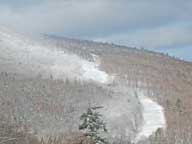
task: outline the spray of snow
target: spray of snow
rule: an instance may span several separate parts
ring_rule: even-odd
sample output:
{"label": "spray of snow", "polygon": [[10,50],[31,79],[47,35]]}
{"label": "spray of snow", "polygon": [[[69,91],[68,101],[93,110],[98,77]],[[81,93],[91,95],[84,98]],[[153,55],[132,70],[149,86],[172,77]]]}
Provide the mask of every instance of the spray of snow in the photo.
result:
{"label": "spray of snow", "polygon": [[93,62],[89,62],[85,60],[79,58],[78,56],[74,55],[62,54],[59,59],[59,56],[57,56],[57,61],[50,67],[51,71],[57,79],[58,78],[67,77],[72,78],[76,78],[86,80],[90,80],[101,83],[106,83],[108,82],[110,78],[105,72],[100,70],[97,65],[97,64]]}
{"label": "spray of snow", "polygon": [[141,103],[143,107],[143,116],[144,122],[140,132],[138,134],[135,140],[137,142],[143,139],[147,138],[153,134],[153,133],[157,131],[158,128],[163,128],[163,130],[166,126],[166,122],[164,114],[164,110],[162,106],[160,106],[160,105],[149,98],[145,96],[144,96],[143,92],[139,92],[139,96],[138,94]]}
{"label": "spray of snow", "polygon": [[81,58],[77,55],[73,54],[70,54],[64,51],[60,50],[56,48],[50,48],[37,42],[30,39],[19,34],[11,32],[7,30],[3,29],[4,30],[0,30],[0,37],[1,51],[3,51],[3,54],[0,54],[0,58],[3,59],[3,58],[7,58],[14,63],[20,63],[21,65],[25,65],[25,67],[29,67],[29,69],[34,69],[34,72],[41,71],[43,71],[47,75],[52,74],[53,78],[60,79],[65,79],[66,77],[71,78],[75,78],[85,80],[90,80],[95,81],[101,83],[107,83],[110,79],[108,75],[103,71],[99,69],[99,57],[95,55],[93,55],[95,62],[90,62],[86,60]]}

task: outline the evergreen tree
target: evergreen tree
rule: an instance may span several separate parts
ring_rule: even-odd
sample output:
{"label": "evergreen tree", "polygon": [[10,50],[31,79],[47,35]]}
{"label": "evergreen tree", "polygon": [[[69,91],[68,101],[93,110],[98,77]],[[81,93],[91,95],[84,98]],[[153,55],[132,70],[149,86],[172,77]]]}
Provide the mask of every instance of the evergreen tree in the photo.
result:
{"label": "evergreen tree", "polygon": [[86,135],[85,136],[89,138],[97,144],[108,144],[107,140],[102,135],[102,134],[107,133],[106,125],[105,124],[102,119],[102,116],[97,110],[103,107],[89,107],[87,110],[87,112],[82,114],[80,118],[80,119],[82,122],[79,127],[79,130],[84,131],[82,132]]}

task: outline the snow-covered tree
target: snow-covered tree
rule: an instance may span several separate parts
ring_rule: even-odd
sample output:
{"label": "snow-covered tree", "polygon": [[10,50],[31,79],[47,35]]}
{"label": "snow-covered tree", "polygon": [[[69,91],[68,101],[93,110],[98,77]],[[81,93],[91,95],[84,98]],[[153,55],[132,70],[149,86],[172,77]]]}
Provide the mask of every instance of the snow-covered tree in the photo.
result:
{"label": "snow-covered tree", "polygon": [[89,107],[87,110],[87,112],[82,114],[80,118],[81,122],[82,122],[79,127],[79,130],[83,131],[86,137],[90,138],[91,140],[97,144],[108,144],[108,143],[107,139],[103,136],[106,132],[107,133],[106,125],[103,121],[103,117],[102,116],[97,110],[103,107]]}

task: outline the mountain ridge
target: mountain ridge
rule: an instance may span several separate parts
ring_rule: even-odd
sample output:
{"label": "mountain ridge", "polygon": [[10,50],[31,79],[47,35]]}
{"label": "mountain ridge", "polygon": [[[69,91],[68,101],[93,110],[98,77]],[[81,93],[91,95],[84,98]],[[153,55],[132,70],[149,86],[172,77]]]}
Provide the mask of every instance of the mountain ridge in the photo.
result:
{"label": "mountain ridge", "polygon": [[[4,53],[0,53],[0,93],[0,115],[7,117],[21,124],[21,128],[25,126],[29,127],[32,134],[36,133],[37,137],[56,136],[63,134],[78,133],[79,116],[87,108],[89,104],[105,106],[102,112],[104,116],[110,133],[109,137],[111,141],[116,142],[120,140],[127,142],[134,141],[143,126],[144,122],[149,117],[143,114],[143,106],[140,97],[143,95],[147,97],[144,101],[153,105],[152,109],[146,109],[147,113],[152,114],[157,110],[162,119],[161,113],[162,109],[166,120],[166,130],[163,129],[164,122],[158,124],[152,131],[153,133],[141,140],[142,144],[150,141],[150,137],[155,140],[157,132],[162,135],[162,141],[166,139],[168,143],[173,140],[175,134],[180,140],[190,129],[190,122],[192,119],[190,110],[191,106],[190,102],[192,89],[192,63],[176,59],[153,52],[149,53],[144,50],[133,49],[125,47],[120,48],[116,45],[105,44],[80,40],[43,38],[36,41],[23,35],[8,33],[0,33],[0,48]],[[179,128],[186,130],[184,131],[175,131]],[[103,82],[103,75],[105,78]]]}

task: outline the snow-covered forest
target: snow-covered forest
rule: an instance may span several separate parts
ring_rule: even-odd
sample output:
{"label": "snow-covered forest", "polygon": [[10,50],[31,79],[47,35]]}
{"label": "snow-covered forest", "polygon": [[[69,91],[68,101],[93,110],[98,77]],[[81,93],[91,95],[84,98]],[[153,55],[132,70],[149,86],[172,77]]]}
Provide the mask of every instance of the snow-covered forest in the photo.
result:
{"label": "snow-covered forest", "polygon": [[113,44],[100,43],[48,36],[42,36],[39,40],[35,40],[26,36],[4,29],[0,29],[0,47],[1,51],[0,56],[0,143],[11,144],[68,144],[70,143],[79,144],[85,137],[78,129],[80,122],[80,116],[90,105],[103,107],[99,112],[103,116],[108,132],[107,137],[110,143],[114,143],[163,144],[178,143],[190,144],[192,138],[191,134],[192,130],[191,120],[192,120],[191,102],[192,84],[192,63],[170,57],[164,54],[156,53],[142,49],[130,48]]}

